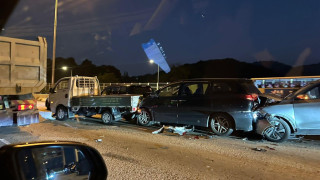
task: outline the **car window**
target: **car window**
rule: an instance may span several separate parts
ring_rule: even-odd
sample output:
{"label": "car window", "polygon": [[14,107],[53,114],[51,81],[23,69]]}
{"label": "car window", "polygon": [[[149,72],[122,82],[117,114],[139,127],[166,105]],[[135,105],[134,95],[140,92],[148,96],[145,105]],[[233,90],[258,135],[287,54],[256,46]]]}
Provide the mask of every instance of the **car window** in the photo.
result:
{"label": "car window", "polygon": [[57,90],[68,89],[69,79],[65,79],[67,80],[63,80],[58,83],[55,88],[55,90]]}
{"label": "car window", "polygon": [[247,93],[252,94],[250,93],[260,94],[260,92],[258,88],[254,85],[252,81],[245,81],[241,83],[241,85],[244,89],[246,92]]}
{"label": "car window", "polygon": [[320,92],[319,94],[320,87],[318,86],[312,89],[306,93],[309,99],[320,99]]}
{"label": "car window", "polygon": [[158,95],[160,96],[158,97],[164,97],[177,96],[179,91],[180,85],[181,84],[173,84],[175,85],[171,85],[164,88],[160,90]]}
{"label": "car window", "polygon": [[212,83],[212,85],[210,89],[208,89],[208,94],[220,93],[224,93],[237,92],[238,87],[237,89],[234,85],[233,87],[230,83],[217,82],[213,82],[215,83]]}
{"label": "car window", "polygon": [[189,84],[184,84],[182,88],[181,89],[181,96],[191,96],[204,95],[204,92],[206,92],[208,85],[208,83],[187,83]]}

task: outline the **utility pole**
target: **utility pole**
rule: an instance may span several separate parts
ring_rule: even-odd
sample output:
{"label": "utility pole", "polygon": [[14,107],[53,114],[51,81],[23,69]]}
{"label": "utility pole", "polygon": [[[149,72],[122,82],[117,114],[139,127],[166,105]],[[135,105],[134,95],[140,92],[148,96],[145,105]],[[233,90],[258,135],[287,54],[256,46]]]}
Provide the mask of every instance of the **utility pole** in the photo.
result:
{"label": "utility pole", "polygon": [[51,84],[53,87],[54,83],[55,69],[55,61],[56,45],[56,36],[57,20],[57,12],[58,4],[58,0],[55,0],[55,11],[54,26],[53,44],[53,49],[52,64],[52,77]]}

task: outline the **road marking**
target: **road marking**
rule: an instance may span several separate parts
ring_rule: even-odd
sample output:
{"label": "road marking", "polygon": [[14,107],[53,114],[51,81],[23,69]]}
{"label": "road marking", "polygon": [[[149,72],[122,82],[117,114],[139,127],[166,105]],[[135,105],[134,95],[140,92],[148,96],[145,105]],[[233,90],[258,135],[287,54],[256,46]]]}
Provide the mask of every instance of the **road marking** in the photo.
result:
{"label": "road marking", "polygon": [[0,139],[0,141],[7,145],[11,143],[9,142],[8,141],[4,139]]}

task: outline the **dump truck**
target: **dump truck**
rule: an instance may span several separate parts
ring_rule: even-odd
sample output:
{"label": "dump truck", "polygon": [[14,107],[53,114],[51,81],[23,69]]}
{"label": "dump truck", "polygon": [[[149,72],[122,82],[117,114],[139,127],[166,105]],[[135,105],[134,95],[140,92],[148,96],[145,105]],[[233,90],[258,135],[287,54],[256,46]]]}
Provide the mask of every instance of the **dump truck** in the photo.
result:
{"label": "dump truck", "polygon": [[118,121],[122,119],[122,114],[127,113],[128,109],[131,113],[136,112],[139,101],[140,96],[138,95],[122,94],[124,95],[101,95],[101,91],[99,83],[97,77],[77,76],[72,76],[68,77],[65,77],[57,81],[54,87],[50,89],[49,97],[46,102],[47,108],[51,110],[57,120],[64,120],[68,118],[72,118],[76,115],[82,115],[88,117],[90,117],[97,114],[101,114],[101,121],[106,124],[110,124],[114,121]]}
{"label": "dump truck", "polygon": [[25,125],[39,122],[39,113],[36,105],[37,103],[32,93],[40,92],[46,85],[47,54],[47,43],[45,37],[38,37],[38,41],[34,41],[0,36],[0,126]]}

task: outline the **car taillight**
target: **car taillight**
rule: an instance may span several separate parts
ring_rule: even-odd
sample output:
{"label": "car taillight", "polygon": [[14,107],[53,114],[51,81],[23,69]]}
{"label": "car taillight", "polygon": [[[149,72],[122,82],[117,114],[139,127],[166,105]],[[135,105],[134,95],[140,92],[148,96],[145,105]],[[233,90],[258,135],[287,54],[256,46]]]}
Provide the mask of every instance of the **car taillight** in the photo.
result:
{"label": "car taillight", "polygon": [[26,110],[31,110],[35,107],[34,106],[33,104],[20,104],[19,106],[18,104],[18,109],[19,111]]}
{"label": "car taillight", "polygon": [[254,101],[256,101],[258,98],[258,94],[250,94],[245,96],[247,100]]}

